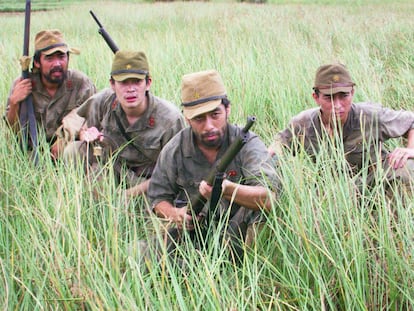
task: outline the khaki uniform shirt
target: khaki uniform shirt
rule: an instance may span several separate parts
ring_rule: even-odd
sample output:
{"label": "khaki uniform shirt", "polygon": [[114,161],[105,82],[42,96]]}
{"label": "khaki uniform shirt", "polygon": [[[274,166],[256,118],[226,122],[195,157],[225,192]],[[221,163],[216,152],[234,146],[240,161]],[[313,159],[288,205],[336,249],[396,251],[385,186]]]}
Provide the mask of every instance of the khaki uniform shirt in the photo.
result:
{"label": "khaki uniform shirt", "polygon": [[[108,88],[96,94],[86,101],[78,110],[78,114],[86,119],[88,128],[93,126],[104,133],[106,141],[112,146],[112,152],[116,154],[120,164],[126,166],[128,183],[130,185],[136,184],[139,180],[133,180],[140,176],[149,177],[151,174],[156,161],[161,150],[168,141],[185,126],[184,118],[178,108],[172,103],[157,97],[148,92],[148,107],[144,114],[132,125],[130,126],[121,105],[116,101],[116,96],[112,89]],[[120,129],[117,122],[116,118],[117,116],[123,128],[132,141],[128,141]]]}
{"label": "khaki uniform shirt", "polygon": [[[355,173],[359,171],[363,166],[377,163],[378,155],[380,155],[381,160],[385,160],[387,153],[383,143],[391,138],[404,137],[414,126],[414,112],[402,110],[398,111],[382,107],[381,105],[370,103],[360,103],[356,104],[352,104],[348,118],[343,127],[342,138],[343,136],[343,146],[346,159]],[[318,154],[321,148],[329,148],[329,144],[327,144],[327,135],[321,123],[319,108],[315,108],[304,111],[292,118],[287,128],[276,135],[276,144],[281,144],[290,148],[294,153],[297,148],[295,142],[301,144],[306,152],[311,156]]]}
{"label": "khaki uniform shirt", "polygon": [[[31,74],[32,84],[32,95],[34,110],[38,128],[43,128],[45,131],[47,141],[51,142],[54,140],[55,132],[62,123],[62,119],[74,109],[80,105],[96,92],[96,89],[92,81],[82,72],[75,70],[68,70],[66,78],[53,97],[52,98],[42,84],[40,74]],[[7,110],[9,105],[7,101]]]}
{"label": "khaki uniform shirt", "polygon": [[[186,128],[173,138],[162,151],[152,176],[148,192],[148,197],[152,207],[163,201],[167,201],[178,207],[194,200],[198,195],[198,190],[200,182],[205,179],[213,168],[196,145],[191,128]],[[242,184],[267,186],[267,182],[271,181],[273,190],[279,186],[275,171],[270,159],[265,145],[258,136],[250,132],[249,139],[226,169],[226,178],[231,181]],[[238,224],[244,223],[250,224],[259,220],[261,213],[245,208],[233,203],[229,217]],[[225,137],[217,158],[220,159],[229,146],[241,133],[241,128],[232,125],[228,125]],[[230,202],[222,200],[218,217],[228,211]]]}

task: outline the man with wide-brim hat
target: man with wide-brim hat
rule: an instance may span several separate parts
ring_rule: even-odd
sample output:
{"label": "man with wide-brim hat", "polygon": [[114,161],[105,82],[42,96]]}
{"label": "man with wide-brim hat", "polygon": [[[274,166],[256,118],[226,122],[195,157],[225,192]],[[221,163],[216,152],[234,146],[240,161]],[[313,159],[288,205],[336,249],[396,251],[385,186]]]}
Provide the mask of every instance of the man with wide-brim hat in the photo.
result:
{"label": "man with wide-brim hat", "polygon": [[[142,195],[146,193],[155,163],[161,150],[168,141],[185,126],[185,120],[177,106],[171,102],[156,96],[150,91],[152,79],[146,54],[141,51],[119,50],[114,57],[110,74],[110,88],[102,90],[87,100],[77,111],[78,115],[86,119],[86,122],[79,132],[79,141],[65,149],[65,155],[72,158],[74,153],[81,153],[84,158],[87,150],[91,150],[98,145],[103,148],[101,161],[104,165],[108,160],[114,160],[114,170],[117,183],[124,189],[128,197]],[[90,156],[90,165],[95,166],[94,158]],[[101,171],[101,166],[96,171]]]}
{"label": "man with wide-brim hat", "polygon": [[[204,235],[198,236],[194,227],[193,217],[211,219],[212,223],[207,223],[207,228],[203,228],[203,233],[218,227],[223,226],[217,233],[225,239],[230,239],[232,256],[237,262],[243,258],[243,243],[249,230],[253,230],[255,224],[262,221],[262,213],[270,210],[275,194],[272,190],[277,190],[278,184],[274,170],[271,166],[265,145],[258,136],[249,131],[248,140],[226,169],[217,210],[211,211],[207,203],[200,215],[191,215],[190,202],[200,194],[208,201],[212,196],[212,185],[207,184],[204,180],[235,139],[241,135],[242,128],[228,123],[230,104],[222,78],[216,70],[207,70],[184,75],[182,79],[181,92],[183,113],[190,126],[175,136],[163,149],[153,173],[148,193],[149,200],[153,210],[158,216],[174,223],[178,231],[189,233],[196,245],[204,245]],[[266,181],[274,181],[270,186]]]}
{"label": "man with wide-brim hat", "polygon": [[[364,175],[359,173],[363,170],[367,170],[366,179],[357,178],[357,184],[360,189],[364,185],[373,185],[382,183],[381,176],[377,174],[375,167],[382,167],[386,173],[385,180],[388,187],[398,180],[407,186],[407,189],[412,189],[410,185],[413,181],[414,175],[414,112],[400,110],[398,111],[383,107],[379,104],[367,102],[354,103],[355,84],[346,66],[340,63],[331,63],[320,66],[316,71],[312,96],[318,106],[304,111],[292,118],[287,128],[277,133],[274,143],[268,148],[271,154],[282,152],[286,148],[294,153],[299,150],[305,150],[313,159],[321,152],[335,153],[331,148],[336,145],[333,141],[339,142],[344,146],[337,152],[343,152],[351,170],[351,176]],[[407,147],[399,147],[390,152],[386,149],[384,142],[391,138],[407,137]]]}
{"label": "man with wide-brim hat", "polygon": [[[7,103],[6,119],[14,129],[19,130],[19,118],[20,104],[31,93],[38,128],[44,129],[47,142],[51,145],[51,154],[55,159],[60,155],[67,140],[74,140],[74,130],[70,127],[64,127],[67,116],[87,99],[97,91],[94,84],[84,73],[68,68],[70,53],[80,54],[78,50],[68,47],[61,32],[55,29],[41,31],[35,35],[35,50],[33,58],[33,66],[28,79],[17,78],[11,88]],[[21,59],[22,69],[28,69],[31,58]]]}

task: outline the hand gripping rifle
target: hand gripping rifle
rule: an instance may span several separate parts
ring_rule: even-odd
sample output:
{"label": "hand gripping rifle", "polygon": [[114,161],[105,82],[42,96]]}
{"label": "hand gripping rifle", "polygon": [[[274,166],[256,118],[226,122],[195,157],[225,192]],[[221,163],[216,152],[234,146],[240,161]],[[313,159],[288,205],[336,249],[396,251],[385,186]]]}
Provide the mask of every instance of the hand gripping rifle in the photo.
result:
{"label": "hand gripping rifle", "polygon": [[[19,119],[22,131],[22,143],[23,149],[30,145],[28,139],[30,138],[32,150],[32,158],[35,164],[39,163],[38,162],[38,150],[37,127],[32,98],[32,94],[29,94],[24,101],[20,102],[19,115]],[[25,79],[29,78],[29,72],[30,60],[29,56],[30,26],[31,2],[30,0],[26,0],[25,15],[24,35],[23,50],[23,56],[21,60],[22,72],[22,78]]]}
{"label": "hand gripping rifle", "polygon": [[98,33],[102,36],[114,54],[119,50],[118,46],[115,43],[110,36],[106,31],[103,26],[98,19],[91,9],[90,11],[90,15],[91,14],[94,20],[95,20],[99,27]]}
{"label": "hand gripping rifle", "polygon": [[[206,179],[206,181],[209,185],[213,185],[213,189],[210,202],[210,210],[215,210],[221,196],[221,186],[222,182],[225,177],[225,170],[245,144],[248,142],[249,136],[249,130],[253,124],[256,120],[255,116],[250,116],[247,118],[247,122],[245,126],[241,131],[241,135],[237,137],[234,141],[229,147],[224,154],[218,161],[214,168],[210,172]],[[199,193],[195,199],[191,201],[191,209],[194,215],[199,215],[201,212],[207,200]],[[206,216],[205,214],[200,216]]]}

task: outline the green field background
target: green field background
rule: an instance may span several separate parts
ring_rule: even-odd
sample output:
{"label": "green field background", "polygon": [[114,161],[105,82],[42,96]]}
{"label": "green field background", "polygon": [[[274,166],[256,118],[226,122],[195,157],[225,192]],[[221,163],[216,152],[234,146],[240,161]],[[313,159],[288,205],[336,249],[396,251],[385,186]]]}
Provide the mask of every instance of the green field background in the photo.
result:
{"label": "green field background", "polygon": [[[96,202],[81,172],[50,161],[46,156],[41,157],[41,167],[33,167],[21,153],[10,131],[2,121],[0,126],[0,308],[7,310],[269,310],[414,310],[414,241],[413,202],[399,196],[392,205],[388,202],[381,186],[360,198],[349,186],[350,177],[341,171],[345,159],[338,152],[321,158],[323,165],[315,166],[305,157],[280,159],[279,173],[286,192],[269,215],[268,225],[240,268],[228,264],[222,254],[222,246],[217,244],[211,253],[201,255],[193,249],[183,249],[188,255],[188,271],[177,271],[164,259],[153,259],[149,274],[140,270],[139,255],[130,252],[139,241],[150,236],[143,220],[145,199],[126,202],[109,180],[101,201]],[[68,1],[32,1],[30,53],[35,33],[48,27],[62,30],[69,45],[81,49],[81,55],[71,55],[69,66],[83,71],[92,78],[98,89],[107,88],[113,55],[98,32],[98,27],[88,12],[92,9],[120,49],[142,50],[147,54],[153,79],[152,92],[180,106],[180,83],[183,74],[207,69],[217,69],[223,78],[232,107],[230,120],[242,125],[250,114],[258,117],[253,129],[269,145],[277,131],[285,127],[290,118],[300,111],[315,105],[311,96],[314,74],[320,64],[339,61],[347,65],[356,83],[355,101],[373,101],[397,109],[414,110],[414,3],[410,1],[269,1],[263,4],[219,1],[199,2]],[[0,109],[4,111],[10,85],[21,72],[18,60],[23,51],[24,1],[0,1],[0,100]]]}

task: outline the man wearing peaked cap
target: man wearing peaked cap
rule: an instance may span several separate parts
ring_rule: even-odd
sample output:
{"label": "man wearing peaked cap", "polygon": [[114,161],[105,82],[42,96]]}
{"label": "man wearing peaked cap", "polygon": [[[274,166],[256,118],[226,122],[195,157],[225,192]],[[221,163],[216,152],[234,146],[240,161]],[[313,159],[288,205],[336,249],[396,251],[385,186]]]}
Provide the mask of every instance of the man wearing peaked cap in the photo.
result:
{"label": "man wearing peaked cap", "polygon": [[[214,167],[215,163],[220,159],[235,139],[241,135],[241,128],[227,123],[230,112],[230,103],[221,77],[215,69],[183,75],[181,89],[183,113],[190,126],[175,136],[163,149],[153,173],[148,193],[148,197],[152,208],[159,217],[167,219],[174,223],[180,232],[187,232],[196,245],[204,245],[203,238],[194,234],[193,220],[190,211],[190,203],[199,193],[207,200],[211,198],[213,188],[203,180]],[[270,210],[275,194],[272,190],[277,191],[278,183],[275,173],[269,162],[270,158],[263,142],[254,133],[249,133],[247,142],[231,162],[226,171],[226,177],[222,184],[222,196],[217,213],[210,210],[207,203],[202,214],[195,216],[199,218],[203,215],[214,220],[203,232],[207,232],[219,227],[218,223],[223,224],[223,230],[216,233],[231,241],[231,250],[237,261],[243,257],[243,241],[251,238],[254,231],[255,225],[263,221],[262,213]],[[267,181],[272,181],[274,184],[268,185]],[[167,246],[171,247],[174,243]]]}
{"label": "man wearing peaked cap", "polygon": [[[211,70],[203,72],[196,72],[198,73],[184,75],[182,79],[182,102],[185,118],[192,119],[196,116],[213,110],[221,104],[222,100],[226,98],[226,91],[220,75],[214,70]],[[206,104],[201,105],[202,103]]]}
{"label": "man wearing peaked cap", "polygon": [[[387,180],[386,187],[391,186],[396,180],[401,181],[408,186],[413,182],[414,174],[414,113],[410,111],[395,111],[371,102],[353,103],[354,90],[355,85],[348,70],[343,64],[335,63],[320,66],[316,72],[312,96],[319,107],[306,110],[292,118],[287,128],[279,132],[276,136],[274,144],[270,146],[269,150],[271,154],[282,151],[285,147],[293,152],[298,149],[295,143],[302,143],[305,151],[312,157],[323,151],[329,151],[330,141],[334,139],[341,139],[346,159],[350,166],[353,174],[357,174],[367,168],[369,173],[365,181],[357,180],[359,188],[362,184],[376,185],[375,170],[379,161],[387,173]],[[407,137],[407,147],[399,147],[390,152],[385,147],[384,142],[391,138]]]}
{"label": "man wearing peaked cap", "polygon": [[105,163],[112,155],[116,155],[114,169],[118,183],[126,187],[126,196],[142,195],[146,192],[155,163],[161,150],[170,139],[185,126],[184,118],[176,105],[164,99],[155,96],[149,91],[152,83],[148,61],[144,52],[121,50],[114,55],[110,76],[110,88],[101,91],[87,100],[77,111],[78,115],[86,119],[86,123],[79,132],[79,141],[67,148],[64,153],[70,158],[78,151],[85,156],[87,149],[92,149],[93,145],[100,141],[104,149],[102,161]]}
{"label": "man wearing peaked cap", "polygon": [[[69,53],[74,53],[79,54],[78,50],[68,47],[60,30],[41,30],[35,37],[35,50],[33,58],[33,68],[28,79],[17,78],[14,82],[9,95],[7,103],[6,118],[10,126],[16,130],[19,130],[19,114],[20,104],[31,93],[38,128],[42,128],[45,132],[46,139],[50,143],[52,156],[56,158],[62,153],[64,144],[74,139],[74,130],[69,127],[65,128],[64,125],[67,120],[71,118],[70,112],[95,93],[96,89],[92,81],[83,72],[68,69],[69,57]],[[22,59],[22,66],[28,68],[30,65],[30,58]]]}
{"label": "man wearing peaked cap", "polygon": [[64,54],[69,52],[75,54],[79,54],[79,51],[77,49],[68,47],[68,46],[63,37],[63,34],[58,30],[45,30],[36,34],[35,39],[35,52],[36,58],[40,56],[40,53],[47,55],[51,55],[56,52],[60,52]]}

